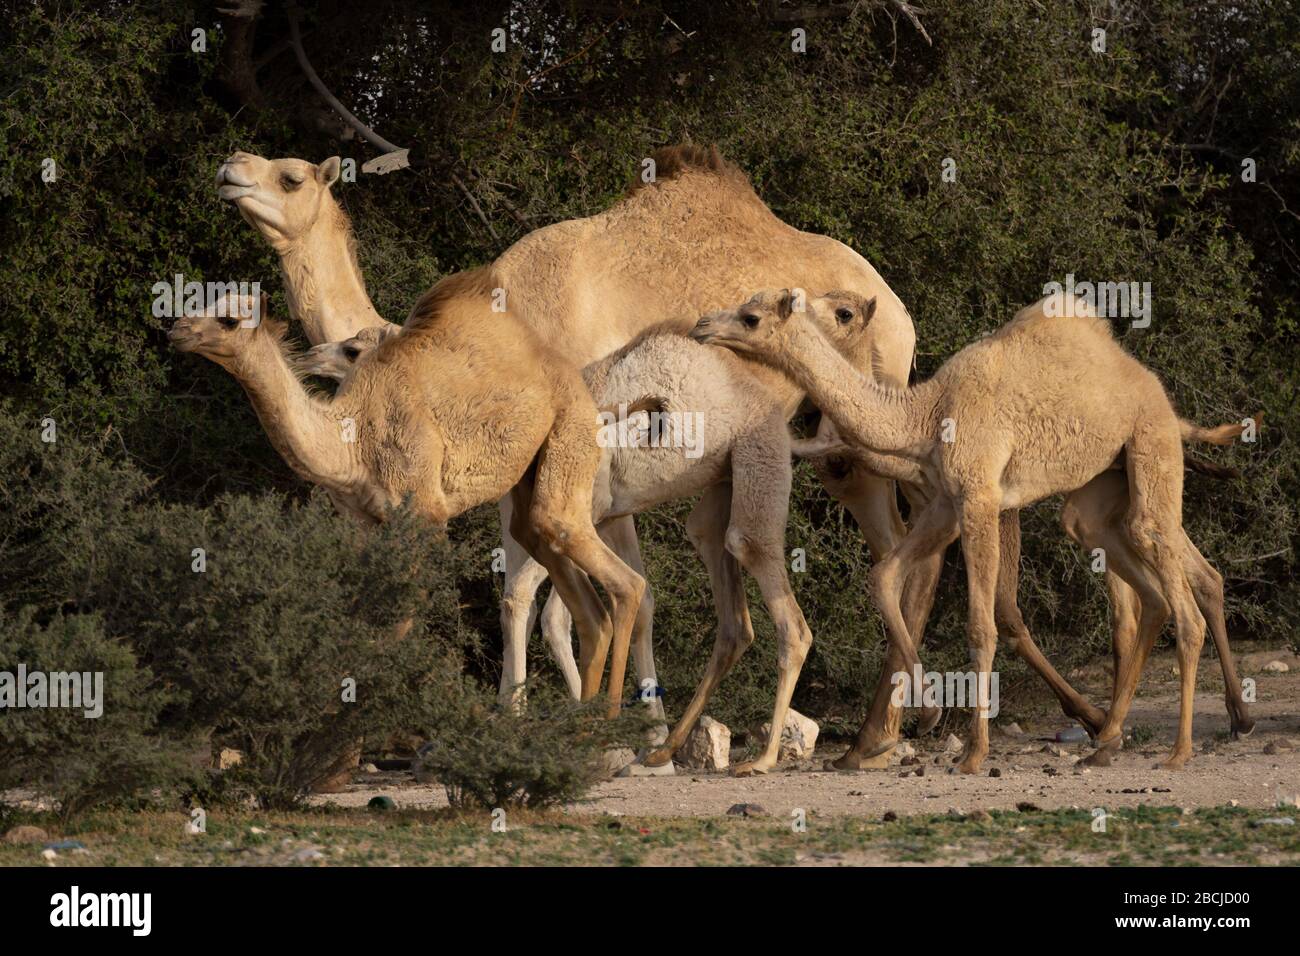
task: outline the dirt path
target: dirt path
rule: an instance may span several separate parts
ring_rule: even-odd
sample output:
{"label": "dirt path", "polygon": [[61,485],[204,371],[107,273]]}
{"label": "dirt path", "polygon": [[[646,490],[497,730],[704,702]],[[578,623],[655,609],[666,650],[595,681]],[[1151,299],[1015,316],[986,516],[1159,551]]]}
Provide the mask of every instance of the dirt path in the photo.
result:
{"label": "dirt path", "polygon": [[[739,779],[720,773],[682,770],[672,777],[614,779],[599,786],[579,811],[638,816],[716,816],[737,803],[759,803],[772,815],[788,815],[798,808],[810,814],[879,816],[888,811],[901,815],[1012,808],[1025,801],[1044,809],[1169,805],[1187,808],[1232,804],[1250,808],[1274,808],[1279,795],[1300,793],[1300,682],[1300,657],[1285,651],[1253,651],[1238,658],[1240,673],[1257,681],[1257,700],[1251,707],[1258,726],[1249,739],[1227,740],[1227,721],[1215,660],[1203,658],[1201,688],[1197,695],[1194,737],[1198,752],[1183,772],[1154,769],[1172,745],[1177,711],[1174,656],[1170,653],[1153,656],[1127,725],[1146,739],[1119,754],[1111,768],[1074,769],[1075,760],[1089,752],[1086,746],[1065,747],[1063,755],[1049,751],[1047,738],[1067,723],[1058,715],[1020,723],[1027,735],[1015,739],[995,729],[990,757],[981,776],[950,775],[941,738],[913,741],[921,764],[875,771],[843,773],[821,771],[822,760],[843,753],[840,743],[817,753],[817,758],[758,777]],[[447,804],[441,786],[419,786],[404,772],[363,776],[345,793],[319,799],[345,806],[362,805],[376,793],[390,794],[402,807],[437,807]],[[1079,676],[1077,683],[1095,700],[1104,699],[1110,678],[1098,667]],[[1264,673],[1263,666],[1274,659],[1286,662],[1291,670],[1283,674]],[[1300,818],[1299,807],[1284,812]]]}

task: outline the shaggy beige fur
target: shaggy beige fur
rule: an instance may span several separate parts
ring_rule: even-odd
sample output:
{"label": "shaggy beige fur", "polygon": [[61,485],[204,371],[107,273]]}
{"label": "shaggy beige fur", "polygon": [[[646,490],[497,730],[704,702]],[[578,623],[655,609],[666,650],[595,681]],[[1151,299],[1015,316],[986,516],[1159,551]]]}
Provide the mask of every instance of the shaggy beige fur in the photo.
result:
{"label": "shaggy beige fur", "polygon": [[[1171,612],[1174,619],[1182,683],[1180,723],[1175,749],[1164,765],[1180,768],[1191,755],[1191,728],[1195,673],[1206,626],[1184,573],[1181,509],[1183,468],[1181,423],[1158,379],[1116,344],[1106,322],[1087,314],[1072,319],[1049,316],[1042,301],[1026,309],[1001,330],[957,353],[928,381],[909,389],[892,389],[861,377],[811,322],[797,312],[767,320],[753,316],[701,320],[695,335],[769,362],[792,376],[854,445],[915,462],[936,494],[903,544],[872,570],[872,592],[889,628],[891,644],[909,668],[920,663],[899,608],[902,578],[912,561],[929,557],[961,537],[969,585],[968,638],[975,667],[985,688],[995,648],[1000,512],[1083,487],[1125,452],[1131,498],[1123,536],[1108,553],[1108,562],[1140,593],[1144,635],[1157,632]],[[988,750],[987,712],[980,710],[958,767],[963,773],[977,773]]]}
{"label": "shaggy beige fur", "polygon": [[[601,456],[595,441],[596,408],[577,370],[535,340],[527,326],[493,307],[498,278],[485,268],[445,279],[419,299],[400,335],[390,336],[327,403],[304,390],[283,351],[282,325],[265,320],[247,329],[236,314],[227,319],[216,314],[178,319],[168,336],[178,350],[196,352],[224,367],[241,382],[277,451],[300,476],[324,487],[353,515],[380,522],[402,501],[439,526],[471,507],[512,493],[516,506],[513,534],[549,572],[578,625],[583,700],[598,693],[606,657],[610,658],[610,713],[618,711],[631,632],[645,583],[601,541],[592,523],[592,489]],[[587,577],[599,582],[612,606],[608,614]]]}

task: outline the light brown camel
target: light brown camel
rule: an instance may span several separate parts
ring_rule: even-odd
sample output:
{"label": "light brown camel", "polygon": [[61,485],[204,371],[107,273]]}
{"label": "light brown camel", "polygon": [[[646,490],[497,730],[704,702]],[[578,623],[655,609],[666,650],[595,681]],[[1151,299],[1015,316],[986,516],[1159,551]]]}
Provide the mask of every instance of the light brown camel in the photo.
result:
{"label": "light brown camel", "polygon": [[[329,402],[307,393],[282,348],[286,325],[266,319],[248,329],[230,309],[177,320],[168,337],[178,350],[198,353],[222,366],[241,382],[276,450],[300,476],[328,490],[354,516],[380,522],[403,501],[438,526],[470,508],[512,492],[516,502],[514,534],[548,570],[576,621],[579,636],[583,700],[597,695],[607,655],[611,665],[609,713],[619,710],[629,640],[645,582],[601,541],[592,523],[592,490],[601,455],[595,440],[597,411],[577,369],[535,340],[528,326],[493,308],[500,282],[487,268],[446,278],[421,297],[401,331],[373,352]],[[603,587],[613,613],[607,613],[587,576]]]}
{"label": "light brown camel", "polygon": [[[702,319],[693,335],[770,363],[793,377],[850,441],[869,450],[905,458],[918,465],[937,495],[920,514],[911,535],[872,570],[872,594],[886,621],[892,645],[909,667],[919,666],[916,647],[899,612],[900,584],[912,561],[938,554],[954,539],[961,537],[969,586],[968,640],[983,694],[987,689],[997,632],[995,601],[999,561],[999,515],[1057,493],[1074,491],[1105,470],[1124,451],[1131,498],[1123,536],[1107,554],[1109,562],[1140,594],[1143,635],[1159,630],[1171,612],[1174,617],[1182,687],[1179,730],[1174,750],[1164,766],[1177,769],[1190,757],[1195,673],[1206,627],[1183,570],[1182,493],[1182,425],[1160,381],[1116,343],[1107,322],[1087,314],[1065,319],[1048,315],[1043,301],[1027,308],[996,333],[960,351],[929,380],[913,388],[893,389],[861,376],[806,317],[795,311],[772,319],[751,315]],[[988,751],[987,709],[976,709],[973,729],[957,769],[976,773]]]}
{"label": "light brown camel", "polygon": [[340,382],[348,378],[359,360],[368,355],[390,336],[400,331],[401,327],[394,325],[366,327],[352,337],[339,342],[327,342],[316,345],[294,357],[293,366],[300,375],[324,377]]}
{"label": "light brown camel", "polygon": [[[688,533],[707,567],[719,619],[714,651],[698,689],[668,738],[644,762],[655,767],[666,764],[685,741],[721,680],[754,640],[742,579],[728,571],[722,559],[729,555],[756,579],[778,635],[778,680],[771,726],[780,727],[813,636],[798,606],[786,573],[784,544],[791,476],[787,423],[804,395],[786,376],[722,350],[704,346],[684,335],[694,321],[648,330],[621,349],[582,371],[607,423],[602,434],[603,456],[593,495],[598,530],[604,533],[613,519],[636,514],[663,503],[704,493],[727,517],[727,524],[688,522]],[[862,351],[865,329],[875,314],[875,304],[852,293],[831,293],[805,302],[810,315],[854,363],[869,367],[869,354]],[[312,372],[347,381],[378,335],[362,335],[363,340],[310,349]],[[655,680],[649,624],[643,610],[632,635],[638,678]],[[732,768],[735,775],[766,771],[776,764],[780,737],[773,733],[758,759]],[[778,295],[761,292],[740,308],[770,312],[778,308]],[[639,557],[620,555],[640,573]],[[636,413],[653,409],[642,429]]]}
{"label": "light brown camel", "polygon": [[[1020,548],[1019,512],[1007,511],[1000,516],[1000,559],[995,608],[999,635],[1008,649],[1020,654],[1049,685],[1067,716],[1078,720],[1101,745],[1084,762],[1091,766],[1105,766],[1122,743],[1122,725],[1150,644],[1137,641],[1141,606],[1137,594],[1111,569],[1103,572],[1111,606],[1112,651],[1115,667],[1111,711],[1101,711],[1076,692],[1044,657],[1034,643],[1018,607],[1018,571]],[[1087,551],[1107,550],[1125,534],[1124,520],[1130,504],[1127,476],[1119,463],[1065,497],[1061,515],[1064,530]],[[1210,627],[1224,679],[1226,704],[1233,738],[1249,736],[1255,725],[1243,696],[1227,635],[1223,579],[1187,537],[1184,542],[1185,571],[1200,609]],[[919,468],[907,460],[878,456],[846,444],[827,418],[814,438],[792,440],[792,450],[798,458],[837,454],[859,458],[866,467],[916,480]],[[888,715],[873,709],[849,752],[827,766],[844,770],[857,766],[861,754],[870,753],[900,715],[891,703]],[[1226,444],[1237,439],[1238,426],[1227,426],[1210,432],[1195,429],[1184,433],[1184,438]],[[1235,475],[1232,471],[1188,458],[1188,467],[1218,479]],[[1110,714],[1114,715],[1113,734],[1104,729]],[[1129,656],[1144,646],[1146,650],[1130,663]],[[882,709],[887,695],[881,695],[873,703]]]}
{"label": "light brown camel", "polygon": [[[687,145],[655,151],[653,182],[639,182],[619,201],[600,214],[539,228],[517,241],[493,263],[513,313],[541,339],[581,368],[624,345],[639,333],[666,320],[690,318],[743,301],[755,289],[795,286],[812,290],[843,289],[879,302],[868,332],[871,370],[881,383],[905,385],[911,368],[916,333],[906,309],[871,265],[850,248],[830,238],[795,230],[773,215],[740,171],[713,150]],[[279,253],[292,312],[313,344],[347,339],[363,328],[383,323],[365,295],[347,220],[330,192],[340,170],[337,157],[315,166],[298,159],[269,159],[238,151],[225,162],[217,173],[218,189]],[[892,483],[836,459],[817,465],[828,490],[851,511],[877,558],[892,548],[905,534]],[[502,611],[505,651],[501,691],[507,697],[521,680],[536,591],[546,575],[506,534],[506,583]],[[922,633],[940,563],[934,560],[908,583],[904,611],[913,634]],[[693,519],[695,526],[712,521],[725,530],[726,516],[707,495]],[[558,659],[568,645],[567,622],[557,606],[550,627],[565,626],[564,639],[547,638]],[[630,518],[617,533],[630,544],[636,541]],[[510,526],[509,498],[502,500],[503,526]]]}

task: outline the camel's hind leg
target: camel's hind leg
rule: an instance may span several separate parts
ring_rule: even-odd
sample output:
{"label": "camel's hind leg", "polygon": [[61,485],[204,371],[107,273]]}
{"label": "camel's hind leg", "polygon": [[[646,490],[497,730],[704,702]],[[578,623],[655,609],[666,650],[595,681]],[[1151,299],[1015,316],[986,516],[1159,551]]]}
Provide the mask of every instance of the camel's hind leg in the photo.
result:
{"label": "camel's hind leg", "polygon": [[1254,729],[1255,723],[1243,698],[1241,683],[1236,670],[1226,628],[1223,578],[1209,563],[1188,537],[1184,536],[1184,550],[1185,570],[1196,599],[1197,604],[1209,627],[1220,662],[1225,684],[1225,702],[1230,718],[1231,731],[1234,737],[1247,737]]}
{"label": "camel's hind leg", "polygon": [[1162,765],[1169,769],[1180,769],[1192,753],[1192,726],[1196,671],[1204,639],[1205,623],[1184,571],[1184,535],[1181,522],[1183,469],[1182,444],[1177,425],[1162,420],[1138,423],[1133,440],[1126,446],[1131,502],[1127,526],[1134,544],[1154,571],[1174,619],[1181,684],[1179,727],[1174,751]]}
{"label": "camel's hind leg", "polygon": [[[593,487],[601,453],[595,438],[596,413],[589,396],[583,393],[559,408],[549,435],[538,453],[529,518],[544,550],[562,558],[563,581],[550,561],[543,560],[579,628],[582,699],[591,699],[599,690],[607,651],[610,663],[609,716],[616,716],[621,708],[624,680],[633,627],[646,586],[643,578],[624,563],[601,539],[592,522]],[[595,613],[591,600],[600,603],[589,583],[563,564],[570,562],[602,587],[611,605],[610,617]],[[612,617],[612,638],[606,640],[604,622]]]}
{"label": "camel's hind leg", "polygon": [[934,499],[916,516],[913,529],[901,543],[872,568],[870,582],[873,599],[886,625],[890,644],[883,673],[871,705],[871,710],[854,744],[844,756],[829,765],[834,769],[859,769],[865,760],[888,753],[898,742],[898,722],[887,719],[890,712],[899,712],[893,701],[900,680],[908,681],[920,661],[902,610],[901,599],[905,581],[914,567],[937,556],[941,559],[943,551],[958,535],[959,529],[956,513],[949,498],[941,496]]}
{"label": "camel's hind leg", "polygon": [[732,486],[729,482],[709,488],[693,509],[686,523],[688,537],[699,553],[707,569],[718,621],[713,650],[704,674],[689,703],[662,746],[645,758],[646,765],[657,766],[667,763],[683,744],[703,713],[711,696],[721,681],[754,640],[739,561],[726,549],[725,540],[731,513]]}
{"label": "camel's hind leg", "polygon": [[995,604],[995,616],[999,636],[1046,681],[1059,702],[1066,716],[1081,721],[1095,737],[1105,719],[1105,713],[1082,697],[1054,668],[1034,642],[1018,607],[1018,584],[1021,548],[1019,511],[1005,511],[1000,515],[999,532],[999,564]]}
{"label": "camel's hind leg", "polygon": [[813,639],[789,581],[785,561],[785,533],[792,476],[786,426],[783,420],[775,420],[763,434],[737,443],[732,450],[732,498],[730,522],[726,534],[726,548],[756,580],[776,630],[778,676],[770,732],[760,757],[732,768],[736,776],[767,772],[777,763],[783,728],[797,681]]}

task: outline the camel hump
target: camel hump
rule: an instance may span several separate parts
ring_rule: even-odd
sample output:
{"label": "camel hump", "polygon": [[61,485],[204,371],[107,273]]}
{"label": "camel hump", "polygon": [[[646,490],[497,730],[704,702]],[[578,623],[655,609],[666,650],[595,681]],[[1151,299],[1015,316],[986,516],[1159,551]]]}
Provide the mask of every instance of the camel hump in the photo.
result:
{"label": "camel hump", "polygon": [[446,276],[420,296],[404,325],[405,330],[428,328],[434,325],[449,311],[449,307],[456,303],[479,299],[494,301],[501,297],[504,287],[492,266],[485,266]]}
{"label": "camel hump", "polygon": [[724,158],[716,145],[702,146],[689,143],[657,148],[649,157],[653,162],[653,179],[648,182],[639,174],[628,187],[627,196],[632,195],[648,186],[671,181],[691,172],[709,174],[731,182],[752,192],[752,187],[746,174],[737,166]]}

